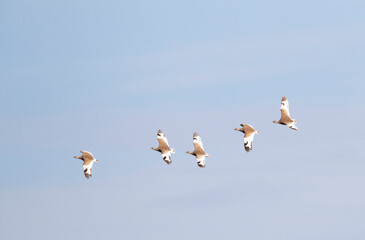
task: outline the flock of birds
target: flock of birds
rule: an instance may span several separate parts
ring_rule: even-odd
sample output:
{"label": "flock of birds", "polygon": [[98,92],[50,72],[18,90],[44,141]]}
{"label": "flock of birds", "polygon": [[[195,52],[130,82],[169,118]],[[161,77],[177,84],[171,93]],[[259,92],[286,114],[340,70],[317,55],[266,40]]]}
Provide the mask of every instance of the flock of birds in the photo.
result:
{"label": "flock of birds", "polygon": [[[153,150],[160,152],[164,161],[168,164],[172,164],[171,154],[176,153],[174,149],[170,148],[165,133],[158,129],[157,135],[157,139],[159,143],[159,147],[152,147]],[[193,139],[194,151],[187,151],[186,153],[190,154],[196,157],[197,163],[199,167],[204,168],[206,165],[205,158],[210,156],[204,151],[203,145],[201,136],[195,132],[193,135]],[[281,101],[281,118],[277,121],[272,121],[275,123],[285,125],[294,130],[299,130],[296,126],[297,121],[291,118],[289,111],[289,104],[288,99],[284,96]],[[259,134],[259,131],[256,131],[251,125],[247,124],[240,124],[241,128],[235,128],[234,130],[244,133],[244,147],[247,153],[252,150],[252,145],[255,134]],[[92,175],[92,169],[94,162],[98,161],[90,152],[86,151],[79,151],[83,154],[80,156],[75,156],[74,158],[80,159],[83,161],[84,175],[88,180]]]}

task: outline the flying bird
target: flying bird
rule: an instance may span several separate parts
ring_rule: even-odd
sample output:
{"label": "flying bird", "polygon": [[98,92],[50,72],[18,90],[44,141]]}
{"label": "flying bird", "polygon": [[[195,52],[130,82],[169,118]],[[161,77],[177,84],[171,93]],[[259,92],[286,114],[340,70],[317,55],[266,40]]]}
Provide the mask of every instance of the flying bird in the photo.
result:
{"label": "flying bird", "polygon": [[281,113],[281,117],[279,121],[273,121],[273,123],[277,123],[280,124],[285,125],[294,130],[298,130],[298,128],[296,126],[297,121],[296,120],[291,118],[290,116],[289,109],[289,104],[288,99],[284,96],[281,101],[281,109],[280,107]]}
{"label": "flying bird", "polygon": [[154,147],[150,148],[161,153],[163,159],[167,164],[171,164],[172,162],[171,157],[171,153],[175,153],[175,150],[169,147],[169,145],[166,137],[164,133],[160,130],[158,130],[157,135],[157,139],[159,143],[158,149]]}
{"label": "flying bird", "polygon": [[254,135],[260,133],[254,129],[251,125],[247,124],[241,124],[239,125],[243,128],[235,128],[234,130],[243,132],[245,134],[244,137],[244,147],[246,151],[247,152],[249,152],[251,149],[252,151],[252,145],[254,137]]}
{"label": "flying bird", "polygon": [[88,179],[92,176],[92,171],[93,163],[98,161],[99,160],[95,159],[91,153],[87,151],[79,151],[83,154],[80,156],[74,156],[74,158],[83,160],[84,161],[83,165],[85,177]]}
{"label": "flying bird", "polygon": [[197,163],[199,167],[204,168],[206,164],[205,163],[205,157],[209,157],[210,155],[205,152],[203,146],[201,138],[199,134],[195,132],[193,135],[193,143],[195,148],[193,152],[187,151],[186,153],[190,154],[196,157]]}

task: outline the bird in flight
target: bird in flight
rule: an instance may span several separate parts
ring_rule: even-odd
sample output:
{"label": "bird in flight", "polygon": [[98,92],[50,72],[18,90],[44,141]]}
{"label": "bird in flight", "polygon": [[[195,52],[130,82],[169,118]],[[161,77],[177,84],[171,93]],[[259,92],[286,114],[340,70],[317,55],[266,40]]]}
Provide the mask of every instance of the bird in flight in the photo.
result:
{"label": "bird in flight", "polygon": [[156,149],[155,147],[150,148],[161,153],[163,159],[167,164],[171,164],[172,162],[171,157],[171,153],[175,153],[175,150],[169,147],[169,145],[166,137],[164,133],[160,130],[158,130],[157,135],[157,139],[159,143],[159,145]]}
{"label": "bird in flight", "polygon": [[296,126],[297,121],[296,120],[291,118],[290,116],[289,109],[289,103],[287,97],[284,96],[281,101],[281,109],[280,107],[281,113],[281,117],[279,121],[273,121],[273,123],[277,123],[280,124],[285,125],[294,130],[298,130],[298,128]]}
{"label": "bird in flight", "polygon": [[195,148],[193,152],[187,151],[186,153],[190,154],[196,157],[197,163],[199,167],[204,168],[206,164],[205,163],[205,157],[209,157],[210,155],[205,152],[203,147],[202,140],[199,134],[195,132],[193,135],[193,143]]}
{"label": "bird in flight", "polygon": [[244,137],[244,147],[247,153],[248,152],[252,150],[252,145],[254,137],[254,135],[260,133],[254,129],[251,125],[247,124],[241,124],[240,126],[243,128],[235,128],[234,130],[243,132],[245,134]]}
{"label": "bird in flight", "polygon": [[95,159],[91,153],[87,151],[79,151],[83,154],[80,156],[74,156],[74,158],[78,159],[82,159],[80,160],[84,161],[83,166],[84,170],[84,174],[87,179],[92,176],[92,171],[93,163],[98,161],[99,160]]}

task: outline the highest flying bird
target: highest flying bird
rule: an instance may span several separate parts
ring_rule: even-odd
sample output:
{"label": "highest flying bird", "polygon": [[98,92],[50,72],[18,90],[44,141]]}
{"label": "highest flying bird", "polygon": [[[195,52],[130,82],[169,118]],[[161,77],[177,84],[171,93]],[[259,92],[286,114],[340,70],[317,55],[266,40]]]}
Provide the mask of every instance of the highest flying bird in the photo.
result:
{"label": "highest flying bird", "polygon": [[290,128],[294,130],[298,130],[298,128],[296,126],[297,121],[296,120],[291,118],[290,116],[289,109],[289,103],[287,97],[284,96],[281,101],[281,109],[280,107],[281,113],[281,117],[279,121],[273,121],[273,123],[277,123],[279,124],[286,125]]}

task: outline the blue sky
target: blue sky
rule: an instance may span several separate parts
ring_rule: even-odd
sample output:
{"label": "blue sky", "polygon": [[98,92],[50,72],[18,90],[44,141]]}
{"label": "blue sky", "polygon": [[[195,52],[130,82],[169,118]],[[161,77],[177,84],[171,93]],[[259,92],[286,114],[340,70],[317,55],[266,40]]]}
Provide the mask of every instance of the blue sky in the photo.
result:
{"label": "blue sky", "polygon": [[[365,142],[362,124],[365,117],[364,94],[365,18],[363,1],[155,1],[0,1],[0,184],[0,239],[7,239],[123,239],[231,239],[284,240],[363,239],[365,235],[363,224],[365,217],[365,165],[362,148]],[[171,146],[176,150],[171,167],[166,165],[159,154],[149,148],[157,145],[156,132],[160,128],[165,132]],[[192,137],[194,131],[199,131],[209,156],[206,169],[199,169],[193,157],[184,152],[193,149]],[[280,117],[280,98],[285,95],[289,98],[292,116],[298,120],[299,132],[271,123]],[[255,138],[252,153],[243,152],[243,135],[232,130],[241,123],[249,123],[261,132]],[[88,180],[83,176],[81,162],[71,157],[79,154],[79,150],[90,150],[99,161],[94,165],[92,178]]]}

